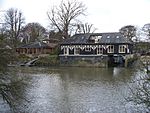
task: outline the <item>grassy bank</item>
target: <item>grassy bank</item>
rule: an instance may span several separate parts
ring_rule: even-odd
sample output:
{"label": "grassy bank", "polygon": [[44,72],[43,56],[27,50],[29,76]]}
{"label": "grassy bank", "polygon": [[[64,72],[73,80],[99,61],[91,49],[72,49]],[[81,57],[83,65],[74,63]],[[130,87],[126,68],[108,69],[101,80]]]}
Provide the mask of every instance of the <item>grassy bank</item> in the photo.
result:
{"label": "grassy bank", "polygon": [[50,55],[42,57],[41,57],[34,63],[36,67],[37,66],[55,66],[59,65],[59,63],[58,56],[56,55]]}

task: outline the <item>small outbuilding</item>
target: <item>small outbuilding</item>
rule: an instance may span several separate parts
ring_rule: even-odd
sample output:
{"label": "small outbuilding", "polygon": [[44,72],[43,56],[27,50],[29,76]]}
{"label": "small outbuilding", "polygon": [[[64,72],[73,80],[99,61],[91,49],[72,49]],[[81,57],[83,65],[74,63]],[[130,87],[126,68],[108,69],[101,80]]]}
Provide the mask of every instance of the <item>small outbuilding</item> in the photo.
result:
{"label": "small outbuilding", "polygon": [[49,44],[42,42],[35,42],[33,43],[24,45],[16,48],[16,52],[19,54],[34,55],[48,54],[53,53],[53,52],[57,46],[59,44],[49,43]]}

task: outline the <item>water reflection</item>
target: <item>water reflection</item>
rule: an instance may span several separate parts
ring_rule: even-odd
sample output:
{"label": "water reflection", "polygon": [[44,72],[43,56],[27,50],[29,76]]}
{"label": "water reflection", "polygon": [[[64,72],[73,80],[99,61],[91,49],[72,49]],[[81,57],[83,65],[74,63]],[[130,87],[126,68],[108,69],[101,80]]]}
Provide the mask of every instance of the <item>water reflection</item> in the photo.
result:
{"label": "water reflection", "polygon": [[[120,85],[122,82],[124,85],[124,81],[127,80],[123,78],[122,81],[116,79],[113,75],[114,70],[113,68],[105,69],[97,69],[99,68],[93,69],[84,69],[76,68],[74,69],[70,68],[62,77],[64,78],[61,78],[65,81],[65,85],[67,86],[68,98],[71,110],[73,113],[80,112],[88,112],[86,113],[94,112],[98,112],[98,113],[102,112],[113,113],[111,112],[120,113],[124,113],[125,111],[123,103],[122,92],[124,92],[126,86]],[[126,78],[130,77],[131,76],[129,72],[127,77],[125,74],[126,73],[123,73]],[[118,72],[118,75],[117,73],[114,75],[120,76]]]}
{"label": "water reflection", "polygon": [[[128,112],[128,113],[132,112],[131,107],[130,110],[126,108],[125,101],[123,96],[128,96],[128,90],[127,83],[131,81],[134,71],[133,69],[118,68],[65,68],[20,68],[20,72],[25,79],[24,80],[27,84],[24,90],[25,91],[22,95],[31,102],[27,103],[25,107],[20,109],[22,112],[31,113],[123,113]],[[21,100],[18,107],[25,103]]]}

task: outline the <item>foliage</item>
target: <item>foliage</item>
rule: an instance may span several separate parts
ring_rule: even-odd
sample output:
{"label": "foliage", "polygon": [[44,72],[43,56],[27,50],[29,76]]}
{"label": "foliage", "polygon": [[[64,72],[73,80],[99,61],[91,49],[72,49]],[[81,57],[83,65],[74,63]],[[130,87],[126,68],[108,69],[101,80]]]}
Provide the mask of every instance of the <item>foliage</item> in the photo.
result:
{"label": "foliage", "polygon": [[59,47],[57,47],[59,46],[55,47],[52,53],[50,53],[50,55],[54,55],[58,56],[59,54]]}
{"label": "foliage", "polygon": [[22,81],[22,79],[18,77],[16,77],[16,73],[11,69],[11,72],[7,65],[11,63],[13,61],[14,61],[15,56],[13,50],[11,49],[7,49],[6,47],[5,40],[2,39],[4,38],[0,36],[0,95],[7,104],[9,104],[10,108],[15,112],[16,104],[18,104],[14,101],[19,98],[23,98],[19,95],[18,94],[18,86],[21,86],[21,83],[23,86]]}
{"label": "foliage", "polygon": [[35,65],[38,66],[55,66],[59,64],[58,57],[57,55],[48,55],[50,56],[40,57],[35,63]]}
{"label": "foliage", "polygon": [[[8,77],[7,74],[9,74],[5,72],[7,72],[7,65],[10,61],[11,58],[9,52],[6,51],[6,48],[5,50],[2,46],[0,49],[0,94],[3,98],[5,100],[11,105],[11,104],[10,100],[11,102],[9,95],[7,91],[9,91],[9,85],[6,81],[10,80],[6,77]],[[1,40],[0,44],[2,44],[3,41]]]}
{"label": "foliage", "polygon": [[148,56],[144,56],[140,57],[139,61],[140,64],[138,69],[141,69],[142,74],[139,75],[137,79],[135,79],[132,83],[134,87],[129,89],[132,89],[130,90],[131,92],[131,96],[127,98],[127,101],[129,101],[133,102],[137,105],[142,105],[144,108],[145,109],[149,111],[150,111],[150,72],[148,68],[149,65],[150,67],[150,57]]}
{"label": "foliage", "polygon": [[147,73],[150,71],[149,67],[150,65],[150,56],[144,55],[145,56],[141,56],[140,60],[143,68],[145,69]]}
{"label": "foliage", "polygon": [[131,101],[138,105],[143,105],[143,107],[145,107],[149,112],[150,110],[150,75],[146,75],[148,76],[141,77],[137,80],[135,82],[136,85],[133,90],[132,88],[131,91],[132,95],[126,99],[129,101]]}
{"label": "foliage", "polygon": [[147,52],[150,52],[150,24],[145,24],[142,29],[144,32],[146,36],[146,40],[147,44],[146,45]]}
{"label": "foliage", "polygon": [[138,42],[137,41],[136,46],[135,48],[136,52],[143,54],[147,52],[148,52],[149,48],[150,50],[150,45],[149,47],[150,43],[148,42]]}
{"label": "foliage", "polygon": [[17,61],[21,63],[24,63],[31,60],[32,59],[28,56],[24,54],[21,54],[17,56]]}
{"label": "foliage", "polygon": [[[145,55],[143,57],[142,55],[139,59],[139,65],[138,69],[142,69],[144,71],[142,71],[143,73],[137,77],[139,77],[139,78],[135,80],[134,79],[133,86],[135,87],[131,88],[131,96],[127,98],[127,100],[133,102],[138,105],[141,105],[148,110],[149,113],[150,109],[150,73],[149,69],[150,63],[150,57],[148,55],[144,54],[149,51],[149,46],[150,48],[149,44],[150,34],[150,24],[145,24],[142,29],[143,32],[144,30],[144,35],[141,35],[140,38],[143,38],[145,35],[147,38],[146,42],[136,42],[136,48],[135,46],[136,52],[139,52]],[[131,26],[132,29],[133,27],[132,33],[134,33],[134,27]],[[132,35],[131,36],[131,37],[135,35],[134,34]]]}
{"label": "foliage", "polygon": [[4,38],[1,36],[0,37],[0,72],[4,72],[7,67],[7,64],[11,61],[12,57],[12,53],[11,49],[7,49],[6,46]]}
{"label": "foliage", "polygon": [[55,28],[61,33],[64,38],[68,38],[69,36],[69,32],[71,32],[71,30],[72,30],[74,26],[77,21],[77,17],[81,16],[79,15],[84,15],[85,9],[86,11],[85,5],[81,2],[79,2],[75,0],[71,1],[72,0],[67,0],[66,2],[62,0],[59,6],[52,8],[47,14],[50,21],[52,25]]}
{"label": "foliage", "polygon": [[147,40],[149,43],[150,39],[150,24],[145,24],[142,29],[143,30],[147,37]]}
{"label": "foliage", "polygon": [[53,30],[54,31],[50,31],[49,34],[49,39],[55,39],[59,41],[63,40],[62,39],[62,35],[61,32],[56,32]]}
{"label": "foliage", "polygon": [[10,72],[5,73],[7,72],[3,73],[0,73],[0,94],[4,101],[5,102],[8,104],[13,112],[17,112],[17,100],[20,99],[24,100],[24,99],[20,94],[19,96],[19,91],[20,91],[19,87],[24,87],[25,84],[23,83],[21,78],[16,77],[16,73],[11,70],[11,72],[8,70],[6,70]]}

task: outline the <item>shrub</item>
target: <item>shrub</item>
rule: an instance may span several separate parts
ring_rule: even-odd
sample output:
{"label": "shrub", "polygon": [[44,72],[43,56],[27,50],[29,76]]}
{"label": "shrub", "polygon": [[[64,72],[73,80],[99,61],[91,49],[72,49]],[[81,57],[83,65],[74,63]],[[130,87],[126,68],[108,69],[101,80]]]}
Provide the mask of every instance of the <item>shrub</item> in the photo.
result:
{"label": "shrub", "polygon": [[35,65],[38,66],[54,66],[58,65],[59,61],[58,63],[58,56],[56,55],[48,55],[50,56],[40,57],[35,63]]}

